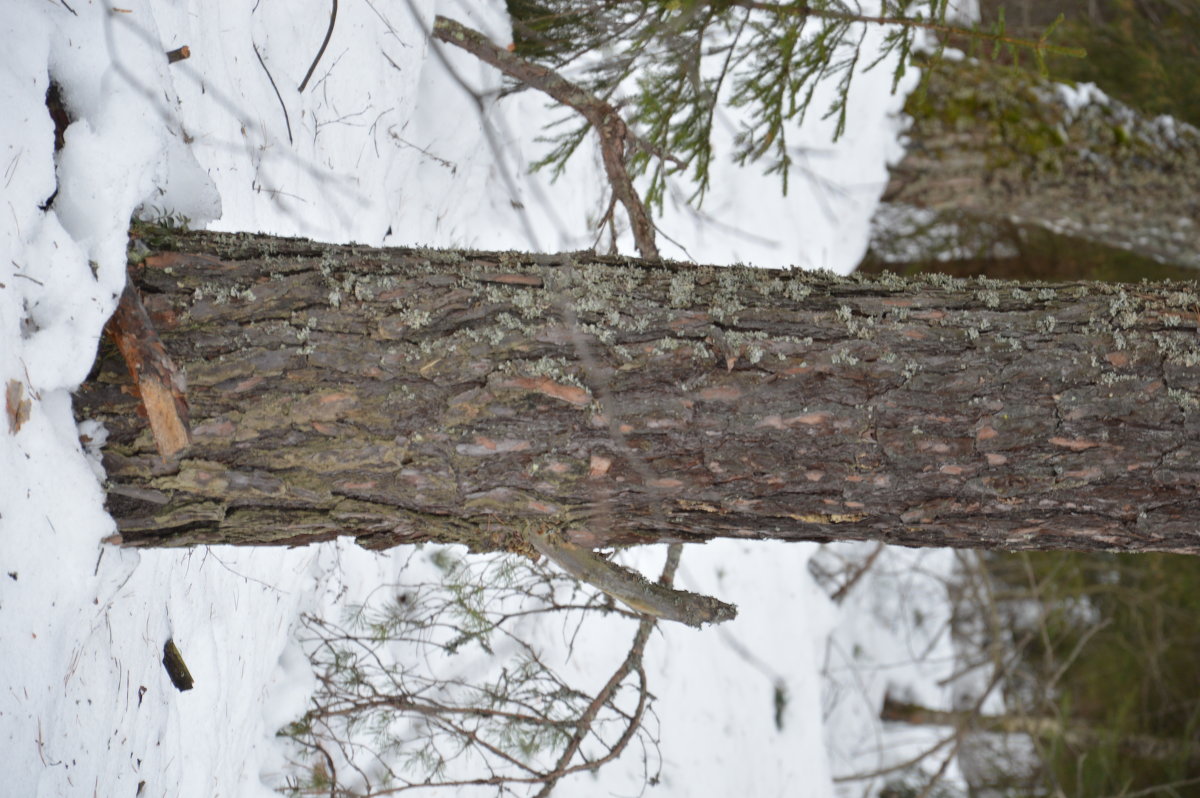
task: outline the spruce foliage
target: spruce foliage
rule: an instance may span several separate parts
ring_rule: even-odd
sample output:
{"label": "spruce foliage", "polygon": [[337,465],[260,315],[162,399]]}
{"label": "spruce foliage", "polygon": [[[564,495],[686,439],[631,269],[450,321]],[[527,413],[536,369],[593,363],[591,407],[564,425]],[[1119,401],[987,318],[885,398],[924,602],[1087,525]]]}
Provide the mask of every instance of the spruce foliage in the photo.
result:
{"label": "spruce foliage", "polygon": [[[1039,39],[1016,39],[1006,34],[1003,18],[987,29],[965,28],[948,21],[949,0],[882,0],[879,14],[867,13],[853,0],[809,0],[805,2],[758,2],[754,0],[507,0],[514,27],[514,48],[519,55],[570,75],[579,85],[622,110],[633,137],[629,166],[634,175],[647,175],[646,200],[661,209],[668,177],[685,176],[695,188],[690,200],[699,204],[710,187],[714,122],[721,107],[740,109],[731,158],[740,165],[762,162],[767,172],[779,175],[784,193],[792,160],[789,138],[810,111],[819,85],[831,82],[834,98],[818,111],[835,120],[834,139],[844,134],[848,99],[855,71],[890,61],[894,88],[905,74],[915,48],[927,42],[940,52],[940,37],[954,33],[994,48],[1028,48],[1041,64],[1044,52],[1077,55],[1081,52],[1048,43],[1053,24]],[[561,171],[588,131],[586,124],[550,136],[553,147],[536,166]],[[882,44],[865,44],[870,26],[882,26]]]}

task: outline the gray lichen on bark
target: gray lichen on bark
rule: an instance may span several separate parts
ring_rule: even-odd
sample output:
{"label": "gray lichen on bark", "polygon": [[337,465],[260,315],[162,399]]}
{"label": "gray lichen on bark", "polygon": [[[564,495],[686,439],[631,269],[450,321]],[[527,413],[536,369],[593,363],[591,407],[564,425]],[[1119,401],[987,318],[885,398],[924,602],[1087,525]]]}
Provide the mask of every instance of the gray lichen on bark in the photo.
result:
{"label": "gray lichen on bark", "polygon": [[875,539],[908,545],[1198,551],[1200,300],[1194,283],[1129,285],[1016,283],[983,279],[867,277],[566,255],[375,250],[260,237],[193,234],[157,245],[176,249],[147,258],[135,277],[170,354],[187,374],[194,444],[168,463],[159,458],[118,363],[106,356],[78,397],[79,412],[108,424],[109,505],[127,545],[298,544],[349,534],[373,549],[430,539],[529,552],[520,530],[538,525],[586,548],[645,542],[699,542],[716,536],[794,540]]}

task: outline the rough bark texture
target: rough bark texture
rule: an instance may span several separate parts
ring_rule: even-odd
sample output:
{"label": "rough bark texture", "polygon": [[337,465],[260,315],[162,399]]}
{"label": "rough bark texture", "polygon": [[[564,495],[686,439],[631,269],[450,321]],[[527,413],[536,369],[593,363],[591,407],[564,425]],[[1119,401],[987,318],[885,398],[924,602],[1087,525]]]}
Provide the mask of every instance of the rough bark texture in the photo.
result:
{"label": "rough bark texture", "polygon": [[169,354],[186,373],[194,443],[165,462],[123,385],[129,380],[118,357],[107,356],[78,395],[78,413],[108,424],[109,505],[129,545],[298,544],[350,534],[372,549],[425,540],[458,541],[477,549],[529,550],[529,533],[551,531],[584,546],[733,537],[796,540],[871,539],[910,545],[1007,548],[1200,551],[1200,340],[1200,300],[1194,283],[1050,285],[930,276],[842,279],[829,274],[652,263],[590,256],[381,250],[260,237],[193,234],[155,245],[182,249],[145,258],[136,279]]}

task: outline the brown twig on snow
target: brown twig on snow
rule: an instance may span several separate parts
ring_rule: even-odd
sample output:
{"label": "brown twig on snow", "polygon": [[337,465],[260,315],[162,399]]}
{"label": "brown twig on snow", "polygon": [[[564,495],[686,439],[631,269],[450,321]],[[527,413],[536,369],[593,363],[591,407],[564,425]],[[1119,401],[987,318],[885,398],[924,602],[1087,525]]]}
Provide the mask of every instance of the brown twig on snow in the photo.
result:
{"label": "brown twig on snow", "polygon": [[256,45],[252,43],[252,48],[256,57],[267,76],[272,87],[282,108],[290,144],[294,143],[290,125],[290,121],[286,105],[267,66]]}
{"label": "brown twig on snow", "polygon": [[885,544],[879,543],[869,556],[856,568],[854,572],[829,598],[834,602],[840,604],[853,587],[865,576],[885,549]]}
{"label": "brown twig on snow", "polygon": [[126,285],[117,308],[106,329],[123,356],[147,414],[157,449],[162,457],[167,458],[180,451],[191,443],[188,406],[185,398],[183,376],[167,354],[136,289],[130,280]]}
{"label": "brown twig on snow", "polygon": [[493,43],[482,34],[446,17],[437,16],[434,23],[433,34],[437,39],[465,50],[509,76],[545,93],[557,101],[579,112],[595,129],[600,139],[602,159],[615,196],[622,202],[629,216],[636,245],[643,258],[658,259],[654,227],[649,215],[634,187],[625,165],[625,147],[630,134],[622,117],[611,105],[548,68],[531,62]]}
{"label": "brown twig on snow", "polygon": [[179,47],[166,53],[169,65],[189,58],[190,58],[190,48],[186,45]]}
{"label": "brown twig on snow", "polygon": [[325,51],[329,43],[334,29],[338,8],[338,0],[332,0],[332,9],[326,34],[322,43],[313,61],[298,88],[298,93],[302,93],[305,89]]}

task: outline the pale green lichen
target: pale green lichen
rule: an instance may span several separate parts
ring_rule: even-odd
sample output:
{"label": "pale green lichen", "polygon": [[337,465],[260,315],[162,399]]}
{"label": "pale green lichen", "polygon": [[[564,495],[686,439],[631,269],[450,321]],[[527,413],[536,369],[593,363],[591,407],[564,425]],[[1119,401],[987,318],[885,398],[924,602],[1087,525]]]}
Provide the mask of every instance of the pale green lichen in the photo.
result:
{"label": "pale green lichen", "polygon": [[1189,291],[1174,291],[1165,296],[1165,302],[1167,306],[1181,308],[1196,308],[1200,303],[1200,296],[1193,292]]}
{"label": "pale green lichen", "polygon": [[215,282],[204,282],[194,289],[192,295],[193,302],[203,301],[207,297],[211,297],[213,304],[223,305],[235,300],[251,302],[257,299],[251,287],[230,286]]}
{"label": "pale green lichen", "polygon": [[898,291],[906,290],[909,286],[909,281],[889,270],[885,270],[876,277],[876,284],[881,288]]}
{"label": "pale green lichen", "polygon": [[794,277],[786,282],[784,291],[784,295],[789,299],[795,302],[801,302],[809,297],[812,292],[812,288],[800,277]]}
{"label": "pale green lichen", "polygon": [[931,272],[921,275],[925,282],[932,286],[950,289],[958,287],[963,281],[950,275],[938,272]]}
{"label": "pale green lichen", "polygon": [[858,358],[845,349],[841,349],[833,353],[830,359],[830,363],[837,365],[855,365],[860,362]]}
{"label": "pale green lichen", "polygon": [[466,259],[461,251],[455,250],[441,250],[421,247],[414,250],[414,253],[425,259],[428,265],[436,264],[453,266],[465,263]]}
{"label": "pale green lichen", "polygon": [[656,340],[652,351],[659,355],[671,353],[685,344],[678,339],[669,337]]}
{"label": "pale green lichen", "polygon": [[400,320],[412,330],[418,330],[428,325],[432,318],[430,313],[426,310],[418,308],[412,308],[404,311],[399,314]]}
{"label": "pale green lichen", "polygon": [[533,361],[509,360],[504,362],[498,370],[502,373],[518,376],[546,377],[554,382],[587,389],[587,387],[574,371],[570,363],[562,358],[554,358],[546,356]]}
{"label": "pale green lichen", "polygon": [[1111,387],[1118,384],[1125,383],[1140,383],[1141,377],[1135,374],[1121,374],[1110,370],[1102,373],[1097,383],[1105,387]]}
{"label": "pale green lichen", "polygon": [[543,315],[548,306],[548,302],[541,291],[536,291],[532,289],[523,289],[515,292],[512,297],[512,305],[526,318],[535,318]]}
{"label": "pale green lichen", "polygon": [[1184,412],[1190,412],[1200,408],[1200,402],[1195,395],[1189,392],[1174,388],[1169,388],[1167,391],[1168,396],[1174,400]]}
{"label": "pale green lichen", "polygon": [[1176,335],[1153,333],[1152,337],[1160,353],[1170,362],[1190,368],[1200,365],[1200,351],[1193,346],[1181,344],[1181,339]]}
{"label": "pale green lichen", "polygon": [[992,288],[975,292],[975,298],[979,301],[986,307],[990,309],[997,309],[1000,305],[1000,297],[998,292]]}
{"label": "pale green lichen", "polygon": [[610,326],[586,323],[582,323],[578,325],[581,332],[590,335],[603,344],[612,344],[616,339],[616,331]]}

